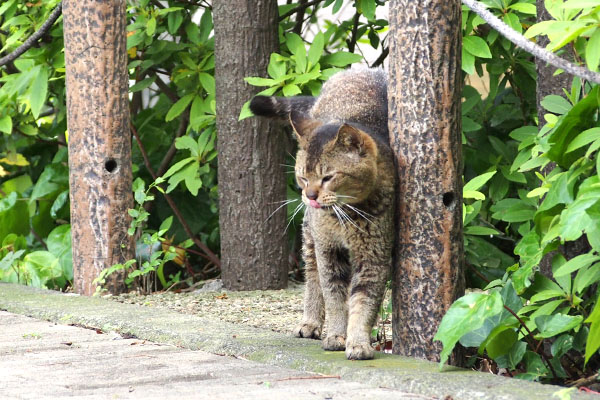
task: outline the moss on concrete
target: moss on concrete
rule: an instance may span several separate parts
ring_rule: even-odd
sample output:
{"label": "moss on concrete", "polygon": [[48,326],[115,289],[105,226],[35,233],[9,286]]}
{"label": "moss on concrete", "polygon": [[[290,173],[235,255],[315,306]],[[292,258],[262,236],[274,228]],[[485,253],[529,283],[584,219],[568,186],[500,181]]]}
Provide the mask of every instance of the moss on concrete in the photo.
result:
{"label": "moss on concrete", "polygon": [[[74,324],[132,335],[145,340],[171,344],[191,349],[207,351],[216,354],[237,356],[264,363],[330,375],[339,375],[344,379],[378,386],[402,389],[407,392],[442,398],[449,395],[453,400],[466,399],[513,399],[517,400],[540,399],[550,399],[560,387],[538,384],[450,367],[440,372],[436,363],[379,353],[374,360],[362,361],[347,361],[343,352],[327,352],[322,350],[319,341],[294,338],[280,333],[173,312],[163,309],[111,302],[100,298],[90,298],[0,283],[0,309],[15,313],[64,324]],[[574,393],[571,399],[595,399],[590,394]]]}

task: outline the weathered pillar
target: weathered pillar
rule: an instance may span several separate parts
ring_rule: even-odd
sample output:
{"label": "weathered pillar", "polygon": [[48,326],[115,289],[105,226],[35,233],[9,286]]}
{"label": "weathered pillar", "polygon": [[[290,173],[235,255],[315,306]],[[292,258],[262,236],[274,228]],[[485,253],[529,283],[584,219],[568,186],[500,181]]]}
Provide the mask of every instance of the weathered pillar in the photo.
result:
{"label": "weathered pillar", "polygon": [[[75,292],[87,295],[94,294],[95,288],[92,282],[102,270],[114,264],[123,262],[134,257],[133,238],[127,235],[129,221],[128,210],[133,204],[131,189],[131,147],[129,123],[127,58],[126,49],[126,0],[64,0],[63,9],[69,141],[70,192],[74,279]],[[107,289],[114,294],[120,292],[125,288],[122,274],[113,274],[107,281]]]}
{"label": "weathered pillar", "polygon": [[276,289],[287,287],[288,259],[288,241],[285,232],[286,213],[283,209],[269,217],[281,202],[286,199],[286,179],[282,169],[285,158],[284,142],[274,122],[261,118],[238,119],[242,105],[256,94],[257,89],[244,82],[244,76],[265,76],[271,53],[277,51],[279,42],[277,31],[278,21],[277,0],[228,0],[213,2],[215,37],[215,67],[218,144],[219,215],[221,242],[221,274],[225,288],[237,290]]}
{"label": "weathered pillar", "polygon": [[432,341],[443,315],[452,303],[464,290],[462,225],[461,100],[461,0],[392,0],[390,4],[389,109],[390,142],[396,157],[399,179],[397,210],[397,240],[393,277],[393,353],[439,361],[441,343]]}

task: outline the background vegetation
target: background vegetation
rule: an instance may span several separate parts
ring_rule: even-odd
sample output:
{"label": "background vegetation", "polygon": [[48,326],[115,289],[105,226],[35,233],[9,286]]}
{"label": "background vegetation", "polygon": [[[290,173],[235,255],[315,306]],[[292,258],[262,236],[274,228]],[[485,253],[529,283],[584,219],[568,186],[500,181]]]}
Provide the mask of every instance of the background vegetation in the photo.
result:
{"label": "background vegetation", "polygon": [[[600,365],[597,354],[600,343],[600,307],[597,300],[600,277],[600,157],[599,88],[579,79],[541,102],[545,121],[539,124],[536,100],[536,70],[533,58],[490,29],[479,17],[463,7],[463,43],[462,64],[465,80],[463,95],[464,216],[468,287],[475,289],[452,305],[436,337],[444,343],[444,358],[457,343],[472,349],[471,363],[490,360],[494,372],[500,370],[525,380],[569,381],[596,374]],[[202,0],[130,1],[128,37],[135,201],[131,233],[138,237],[136,270],[129,278],[139,280],[147,290],[183,285],[218,275],[214,256],[219,250],[217,194],[213,23],[210,3]],[[0,280],[65,290],[72,280],[69,217],[67,141],[62,26],[61,19],[36,46],[0,70]],[[280,52],[272,54],[267,76],[246,78],[260,93],[281,95],[318,94],[323,81],[340,69],[363,60],[362,49],[373,48],[372,66],[382,66],[387,55],[387,20],[377,18],[385,0],[304,0],[280,5]],[[547,0],[544,5],[554,20],[537,24],[535,0],[482,0],[491,11],[514,29],[535,40],[547,36],[550,48],[597,72],[600,59],[600,3],[593,0]],[[12,51],[39,27],[59,1],[30,3],[8,0],[0,4],[0,54]],[[294,247],[299,216],[290,211],[290,245]],[[321,17],[324,10],[337,18],[346,7],[353,12],[337,23]],[[297,196],[291,178],[289,196]],[[484,84],[469,84],[478,76]],[[239,117],[250,116],[245,107]],[[200,237],[194,244],[189,235]],[[156,274],[157,279],[141,279]]]}

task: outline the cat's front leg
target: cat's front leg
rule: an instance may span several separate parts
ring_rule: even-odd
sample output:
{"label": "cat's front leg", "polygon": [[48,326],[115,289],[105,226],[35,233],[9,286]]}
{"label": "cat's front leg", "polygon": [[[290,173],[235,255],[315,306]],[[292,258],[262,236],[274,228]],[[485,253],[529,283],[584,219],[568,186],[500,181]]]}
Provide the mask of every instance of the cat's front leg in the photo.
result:
{"label": "cat's front leg", "polygon": [[319,339],[321,338],[322,329],[324,318],[324,308],[323,297],[317,268],[314,241],[307,227],[303,226],[303,258],[305,262],[305,277],[304,310],[302,322],[294,329],[294,333],[297,337]]}
{"label": "cat's front leg", "polygon": [[348,253],[346,250],[337,248],[325,248],[317,252],[319,275],[322,285],[325,307],[325,315],[327,331],[327,335],[323,340],[322,346],[324,350],[335,351],[344,350],[346,347],[346,331],[348,319],[348,288],[350,281],[350,265],[348,261]]}
{"label": "cat's front leg", "polygon": [[370,343],[371,333],[372,328],[376,320],[378,311],[382,301],[385,289],[385,284],[388,276],[389,264],[387,260],[378,262],[376,257],[372,258],[365,258],[357,261],[350,288],[349,313],[346,353],[347,358],[360,360],[365,359],[372,359],[374,355],[374,351]]}

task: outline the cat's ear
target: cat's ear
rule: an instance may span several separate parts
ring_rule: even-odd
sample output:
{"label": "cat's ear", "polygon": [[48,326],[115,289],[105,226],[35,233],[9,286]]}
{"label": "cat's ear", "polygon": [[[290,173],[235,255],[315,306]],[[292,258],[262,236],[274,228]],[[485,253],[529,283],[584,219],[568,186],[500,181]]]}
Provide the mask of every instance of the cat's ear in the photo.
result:
{"label": "cat's ear", "polygon": [[342,124],[338,130],[335,142],[345,147],[358,152],[360,156],[370,155],[376,157],[378,153],[377,146],[372,137],[360,129],[348,124]]}
{"label": "cat's ear", "polygon": [[304,113],[294,110],[292,110],[289,115],[289,120],[293,130],[296,138],[298,142],[301,147],[305,147],[307,144],[309,139],[312,134],[322,123],[311,118]]}

